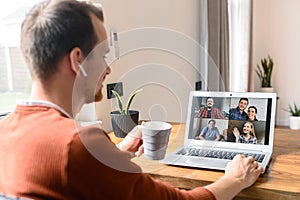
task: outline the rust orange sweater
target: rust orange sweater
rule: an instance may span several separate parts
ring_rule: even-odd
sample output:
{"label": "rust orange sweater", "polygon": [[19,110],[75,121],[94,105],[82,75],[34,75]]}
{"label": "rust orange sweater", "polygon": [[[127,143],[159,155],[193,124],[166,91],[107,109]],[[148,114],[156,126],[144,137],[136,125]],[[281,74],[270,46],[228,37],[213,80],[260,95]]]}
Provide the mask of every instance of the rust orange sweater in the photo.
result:
{"label": "rust orange sweater", "polygon": [[128,153],[120,151],[109,139],[105,131],[98,127],[81,127],[72,119],[66,117],[58,111],[52,108],[34,105],[35,106],[25,106],[17,105],[15,110],[6,117],[0,120],[0,193],[22,197],[37,199],[126,199],[132,200],[137,199],[150,200],[171,199],[214,199],[213,193],[203,188],[199,187],[189,191],[181,190],[175,188],[169,184],[153,179],[149,175],[142,173],[140,167],[131,161]]}

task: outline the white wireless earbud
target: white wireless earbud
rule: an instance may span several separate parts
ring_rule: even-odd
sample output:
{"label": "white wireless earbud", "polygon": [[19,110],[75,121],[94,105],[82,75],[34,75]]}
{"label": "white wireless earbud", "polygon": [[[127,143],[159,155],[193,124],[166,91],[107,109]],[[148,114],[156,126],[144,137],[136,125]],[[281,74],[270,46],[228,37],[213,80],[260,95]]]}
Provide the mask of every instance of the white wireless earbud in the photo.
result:
{"label": "white wireless earbud", "polygon": [[87,73],[86,72],[82,65],[78,62],[77,63],[77,64],[79,68],[82,73],[83,76],[86,77],[87,77]]}

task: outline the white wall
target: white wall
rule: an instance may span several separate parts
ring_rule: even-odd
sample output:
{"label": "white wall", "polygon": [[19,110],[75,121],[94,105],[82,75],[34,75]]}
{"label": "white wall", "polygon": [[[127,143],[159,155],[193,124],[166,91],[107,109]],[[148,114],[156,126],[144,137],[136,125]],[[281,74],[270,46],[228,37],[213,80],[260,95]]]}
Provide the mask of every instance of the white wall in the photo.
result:
{"label": "white wall", "polygon": [[[140,111],[140,119],[151,119],[169,121],[185,122],[186,117],[188,97],[189,91],[194,89],[196,80],[197,82],[200,76],[198,62],[199,64],[199,53],[195,49],[198,44],[199,38],[199,20],[200,0],[194,0],[185,1],[177,0],[153,0],[149,1],[141,0],[128,0],[124,1],[114,0],[95,0],[92,2],[98,2],[102,4],[105,17],[105,25],[108,31],[113,28],[119,33],[120,59],[113,62],[111,66],[112,72],[107,78],[104,84],[122,81],[124,89],[124,99],[125,101],[133,90],[143,87],[144,91],[137,95],[133,101],[132,108]],[[106,88],[104,88],[104,100],[96,105],[96,114],[98,118],[103,121],[104,128],[108,130],[111,128],[110,123],[109,112],[116,109],[116,99],[106,100]],[[156,27],[157,32],[153,34],[148,31],[149,37],[139,38],[137,31],[149,27]],[[166,41],[165,48],[157,47],[161,44],[154,45],[154,48],[149,48],[149,44],[157,40],[162,44]],[[138,39],[141,44],[134,44],[136,43],[135,39]],[[169,31],[170,38],[164,33]],[[136,37],[133,41],[129,37]]]}
{"label": "white wall", "polygon": [[[140,119],[158,119],[170,121],[185,121],[188,90],[194,89],[194,84],[199,78],[199,71],[186,60],[175,54],[157,49],[139,49],[122,56],[112,64],[112,74],[107,78],[106,83],[110,83],[120,81],[124,81],[124,98],[126,99],[133,90],[143,86],[145,90],[137,96],[133,103],[132,107],[141,111]],[[300,61],[299,57],[300,47],[300,0],[253,0],[253,10],[254,14],[253,23],[253,68],[255,69],[261,58],[271,54],[275,62],[272,84],[280,99],[278,100],[277,125],[288,125],[288,113],[283,110],[290,103],[296,102],[300,104],[299,88],[300,84]],[[154,0],[150,1],[138,0],[119,1],[115,0],[93,0],[102,4],[105,16],[105,23],[108,30],[112,28],[118,31],[121,35],[137,28],[152,27],[158,27],[170,30],[199,42],[199,32],[200,0],[183,1],[177,0]],[[105,129],[110,129],[109,112],[116,108],[115,99],[107,100],[105,95],[104,100],[96,105],[96,113],[98,118],[103,120]],[[254,73],[254,90],[259,91],[259,80]]]}
{"label": "white wall", "polygon": [[[293,104],[295,101],[300,107],[300,27],[300,0],[254,0],[253,7],[254,14],[253,25],[253,64],[255,69],[257,63],[259,63],[261,58],[269,55],[273,57],[275,63],[272,84],[280,99],[278,100],[277,121],[277,125],[288,125],[288,113],[283,110],[287,108],[288,104]],[[255,90],[258,91],[259,85],[259,80],[255,74]]]}

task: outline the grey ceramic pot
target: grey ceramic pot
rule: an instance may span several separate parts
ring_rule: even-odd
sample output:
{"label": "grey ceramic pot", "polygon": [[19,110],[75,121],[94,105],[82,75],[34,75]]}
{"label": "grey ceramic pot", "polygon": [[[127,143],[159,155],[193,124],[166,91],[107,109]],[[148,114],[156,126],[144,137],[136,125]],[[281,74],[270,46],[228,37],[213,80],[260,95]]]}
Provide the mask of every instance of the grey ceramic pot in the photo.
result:
{"label": "grey ceramic pot", "polygon": [[139,116],[139,112],[135,110],[128,110],[129,114],[120,114],[119,111],[112,111],[110,114],[112,126],[114,133],[116,137],[123,138],[138,124]]}

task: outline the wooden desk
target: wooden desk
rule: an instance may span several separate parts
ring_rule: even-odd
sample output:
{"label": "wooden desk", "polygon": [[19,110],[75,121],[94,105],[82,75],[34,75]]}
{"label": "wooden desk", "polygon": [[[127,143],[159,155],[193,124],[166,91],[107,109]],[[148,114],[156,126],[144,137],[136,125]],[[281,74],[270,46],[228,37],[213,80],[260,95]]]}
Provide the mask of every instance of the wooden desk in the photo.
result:
{"label": "wooden desk", "polygon": [[[270,165],[265,174],[261,176],[255,184],[251,187],[242,191],[235,199],[272,199],[276,200],[283,199],[281,200],[290,199],[300,199],[300,131],[295,131],[285,128],[279,128],[281,127],[275,129],[274,152]],[[132,160],[140,166],[144,172],[149,174],[153,177],[170,183],[176,187],[186,189],[191,189],[199,186],[203,186],[212,183],[222,176],[225,172],[209,170],[170,166],[162,164],[157,161],[148,160],[143,156]],[[184,124],[173,124],[173,126],[167,153],[169,153],[182,145],[185,128]],[[121,140],[116,138],[111,132],[110,137],[117,143]]]}

